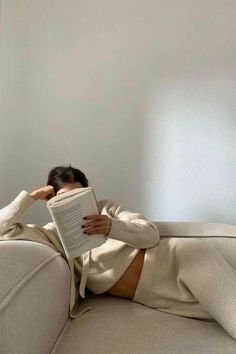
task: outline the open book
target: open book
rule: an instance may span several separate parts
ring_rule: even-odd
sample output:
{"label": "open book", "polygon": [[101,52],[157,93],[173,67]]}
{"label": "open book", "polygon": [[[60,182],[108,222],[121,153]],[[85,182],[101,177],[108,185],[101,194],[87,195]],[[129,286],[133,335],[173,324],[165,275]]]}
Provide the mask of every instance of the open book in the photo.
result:
{"label": "open book", "polygon": [[106,236],[101,234],[97,235],[84,235],[82,225],[86,222],[82,217],[94,214],[99,214],[96,198],[93,187],[87,187],[85,188],[77,188],[58,195],[50,199],[47,203],[47,207],[55,224],[59,236],[67,258],[74,258],[80,256],[84,253],[103,244],[107,240]]}

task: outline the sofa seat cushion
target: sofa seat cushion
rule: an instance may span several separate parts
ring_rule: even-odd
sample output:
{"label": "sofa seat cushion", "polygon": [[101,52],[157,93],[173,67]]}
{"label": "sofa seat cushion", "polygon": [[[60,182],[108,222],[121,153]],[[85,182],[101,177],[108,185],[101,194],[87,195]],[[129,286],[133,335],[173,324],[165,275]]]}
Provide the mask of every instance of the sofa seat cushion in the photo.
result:
{"label": "sofa seat cushion", "polygon": [[86,290],[88,295],[81,306],[86,306],[91,305],[92,309],[86,312],[79,318],[70,320],[61,335],[52,353],[59,354],[66,354],[64,353],[77,354],[79,353],[88,354],[94,353],[99,354],[109,353],[110,354],[126,353],[133,354],[147,354],[160,353],[164,354],[189,353],[194,353],[203,354],[210,353],[219,354],[236,353],[236,342],[217,322],[186,318],[165,313],[158,310],[149,308],[141,304],[136,303],[131,300],[117,297],[108,294],[96,295]]}

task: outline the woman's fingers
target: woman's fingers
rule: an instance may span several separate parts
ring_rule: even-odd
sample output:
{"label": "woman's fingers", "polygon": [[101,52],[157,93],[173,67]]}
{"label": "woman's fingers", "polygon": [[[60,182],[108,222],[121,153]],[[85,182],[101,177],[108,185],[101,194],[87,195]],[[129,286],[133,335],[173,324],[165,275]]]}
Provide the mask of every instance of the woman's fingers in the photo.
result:
{"label": "woman's fingers", "polygon": [[107,217],[107,215],[97,214],[93,214],[91,215],[85,216],[84,219],[87,220],[99,220],[103,219]]}
{"label": "woman's fingers", "polygon": [[93,227],[105,225],[107,225],[108,221],[106,220],[101,220],[99,221],[87,222],[87,223],[82,225],[83,228],[86,229]]}
{"label": "woman's fingers", "polygon": [[89,232],[94,232],[94,230],[98,230],[97,229],[106,231],[107,233],[109,230],[110,226],[111,225],[107,223],[105,224],[97,225],[93,225],[87,228],[83,228],[84,232],[91,233]]}
{"label": "woman's fingers", "polygon": [[97,227],[98,228],[94,228],[90,230],[86,231],[84,232],[89,235],[102,234],[106,234],[107,232],[107,227],[106,229]]}
{"label": "woman's fingers", "polygon": [[111,227],[111,218],[110,218],[106,215],[91,215],[87,217],[86,216],[86,220],[90,220],[81,226],[83,227],[84,233],[91,235],[94,234],[106,234],[106,236],[109,232]]}
{"label": "woman's fingers", "polygon": [[93,215],[86,217],[86,220],[90,220],[91,221],[86,222],[81,226],[86,229],[86,228],[99,226],[101,225],[105,225],[110,223],[110,218],[106,215]]}

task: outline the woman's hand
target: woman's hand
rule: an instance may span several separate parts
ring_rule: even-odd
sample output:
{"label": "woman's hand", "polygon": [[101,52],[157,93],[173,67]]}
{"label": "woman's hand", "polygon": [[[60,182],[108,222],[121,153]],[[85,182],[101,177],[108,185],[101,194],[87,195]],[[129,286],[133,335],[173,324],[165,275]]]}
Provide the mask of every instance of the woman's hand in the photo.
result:
{"label": "woman's hand", "polygon": [[55,196],[55,194],[53,186],[49,185],[44,187],[43,187],[36,190],[31,193],[30,192],[30,196],[35,200],[39,200],[37,199],[44,200],[48,200],[54,196]]}
{"label": "woman's hand", "polygon": [[87,235],[105,234],[106,236],[109,234],[111,227],[112,220],[106,215],[100,215],[94,214],[96,215],[89,215],[84,218],[84,219],[89,221],[82,225],[83,230],[84,228],[84,233],[89,234]]}

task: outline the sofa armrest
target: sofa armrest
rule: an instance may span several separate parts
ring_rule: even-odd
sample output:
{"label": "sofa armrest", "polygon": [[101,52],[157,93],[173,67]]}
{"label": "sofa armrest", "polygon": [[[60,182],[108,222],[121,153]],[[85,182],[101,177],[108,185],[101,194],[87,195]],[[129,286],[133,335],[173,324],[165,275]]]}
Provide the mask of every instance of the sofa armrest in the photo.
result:
{"label": "sofa armrest", "polygon": [[10,240],[0,242],[0,277],[1,285],[0,289],[1,343],[1,354],[14,353],[20,354],[35,353],[49,353],[53,347],[68,319],[69,315],[70,270],[64,258],[57,252],[46,245],[31,241],[19,240]]}

